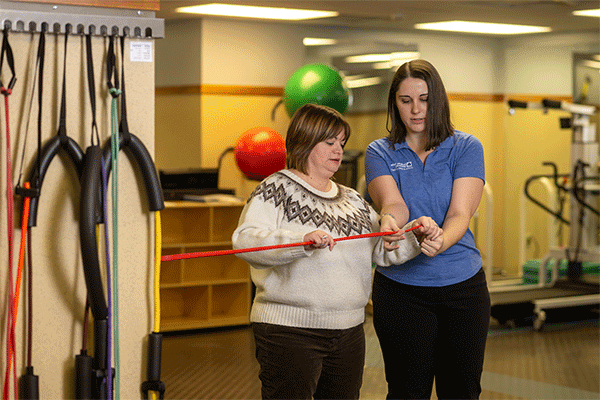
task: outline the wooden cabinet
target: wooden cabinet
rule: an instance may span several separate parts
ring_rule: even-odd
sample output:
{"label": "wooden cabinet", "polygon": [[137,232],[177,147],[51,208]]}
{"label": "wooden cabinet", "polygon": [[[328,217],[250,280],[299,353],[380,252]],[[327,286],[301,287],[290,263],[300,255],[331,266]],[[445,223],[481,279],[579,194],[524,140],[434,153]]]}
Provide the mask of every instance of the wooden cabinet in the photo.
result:
{"label": "wooden cabinet", "polygon": [[[233,255],[224,255],[162,262],[160,287],[161,305],[161,331],[172,331],[249,324],[249,317],[251,297],[251,282],[248,264]],[[238,220],[244,205],[243,201],[233,203],[173,201],[167,201],[161,213],[162,227],[162,255],[231,249],[231,235],[237,226]]]}

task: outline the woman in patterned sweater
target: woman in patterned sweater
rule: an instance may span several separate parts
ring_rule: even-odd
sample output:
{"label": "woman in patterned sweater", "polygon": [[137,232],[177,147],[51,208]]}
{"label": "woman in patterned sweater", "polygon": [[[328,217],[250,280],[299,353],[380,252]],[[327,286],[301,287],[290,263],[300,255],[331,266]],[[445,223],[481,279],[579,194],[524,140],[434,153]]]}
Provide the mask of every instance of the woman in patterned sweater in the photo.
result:
{"label": "woman in patterned sweater", "polygon": [[232,238],[234,249],[302,242],[313,242],[309,245],[257,252],[242,253],[237,255],[251,265],[251,274],[256,290],[251,316],[264,399],[307,399],[316,398],[339,399],[358,399],[361,385],[365,354],[364,309],[370,296],[373,264],[382,265],[400,264],[420,253],[421,249],[416,236],[434,238],[441,236],[441,229],[427,216],[404,225],[402,232],[415,224],[424,225],[415,231],[407,232],[391,251],[384,248],[382,239],[370,238],[335,242],[333,238],[369,233],[378,230],[378,215],[356,191],[331,181],[342,160],[344,146],[350,134],[350,126],[336,110],[323,106],[307,104],[298,109],[292,118],[286,137],[287,169],[274,173],[261,182],[250,196]]}

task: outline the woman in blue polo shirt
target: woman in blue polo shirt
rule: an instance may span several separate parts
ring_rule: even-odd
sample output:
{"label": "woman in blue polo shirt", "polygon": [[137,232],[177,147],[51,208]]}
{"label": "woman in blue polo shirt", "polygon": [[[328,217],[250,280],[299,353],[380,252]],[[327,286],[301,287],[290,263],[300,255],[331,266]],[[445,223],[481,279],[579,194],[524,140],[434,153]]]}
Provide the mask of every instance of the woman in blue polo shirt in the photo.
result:
{"label": "woman in blue polo shirt", "polygon": [[[429,216],[443,228],[443,240],[430,241],[426,238],[421,247],[423,253],[403,264],[376,268],[372,294],[374,325],[382,350],[388,387],[388,399],[417,399],[430,398],[435,377],[437,397],[447,399],[478,398],[481,392],[480,381],[483,366],[485,346],[490,316],[490,300],[480,254],[468,225],[481,199],[485,176],[482,144],[474,136],[455,130],[450,120],[449,104],[443,83],[436,69],[426,60],[414,60],[401,65],[392,81],[388,100],[389,136],[371,143],[366,152],[365,165],[368,193],[381,214],[381,230],[396,231],[408,221],[421,216]],[[398,238],[388,236],[386,245],[391,249]]]}

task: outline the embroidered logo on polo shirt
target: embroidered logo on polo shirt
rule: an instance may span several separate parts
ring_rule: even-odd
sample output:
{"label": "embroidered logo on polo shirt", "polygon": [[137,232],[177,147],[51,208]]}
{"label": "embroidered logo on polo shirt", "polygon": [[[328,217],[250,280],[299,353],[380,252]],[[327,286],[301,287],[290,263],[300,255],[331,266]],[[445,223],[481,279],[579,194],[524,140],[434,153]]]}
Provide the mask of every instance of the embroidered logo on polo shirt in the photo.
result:
{"label": "embroidered logo on polo shirt", "polygon": [[395,163],[391,164],[391,169],[392,171],[403,170],[409,170],[413,168],[412,162],[410,161],[409,161],[405,163]]}

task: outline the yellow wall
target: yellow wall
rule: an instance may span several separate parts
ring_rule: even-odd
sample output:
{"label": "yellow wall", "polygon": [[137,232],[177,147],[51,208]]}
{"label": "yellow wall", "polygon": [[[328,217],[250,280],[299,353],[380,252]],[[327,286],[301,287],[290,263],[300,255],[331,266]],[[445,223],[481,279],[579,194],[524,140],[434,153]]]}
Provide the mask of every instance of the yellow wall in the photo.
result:
{"label": "yellow wall", "polygon": [[[259,96],[239,96],[205,95],[202,99],[202,149],[200,154],[203,167],[213,168],[217,166],[219,156],[226,148],[235,146],[237,138],[248,129],[260,126],[270,127],[278,132],[285,138],[289,121],[283,105],[277,107],[274,120],[271,120],[271,114],[279,99],[275,97]],[[223,165],[220,173],[219,182],[220,188],[234,188],[238,196],[244,198],[248,197],[258,182],[246,179],[236,166],[234,154],[230,152],[223,160]]]}
{"label": "yellow wall", "polygon": [[[505,253],[502,245],[503,239],[502,221],[504,201],[504,189],[503,185],[504,173],[504,164],[502,158],[504,142],[504,130],[502,114],[506,112],[506,107],[503,103],[495,101],[472,101],[452,100],[451,105],[451,117],[456,129],[472,134],[478,138],[482,143],[484,150],[486,178],[486,184],[491,191],[491,201],[484,195],[481,200],[477,218],[478,226],[474,226],[472,221],[472,230],[477,236],[477,244],[484,258],[491,252],[493,256],[493,268],[505,269]],[[486,214],[489,206],[493,208],[492,232],[493,249],[486,249],[486,242],[489,235]]]}
{"label": "yellow wall", "polygon": [[[523,185],[530,176],[542,174],[552,174],[552,169],[541,164],[547,160],[556,163],[559,173],[570,173],[570,167],[571,129],[560,130],[559,117],[570,117],[569,113],[551,110],[546,114],[539,110],[516,110],[515,114],[510,117],[506,112],[503,117],[505,122],[505,144],[504,159],[505,171],[503,184],[506,195],[505,199],[504,238],[504,249],[507,259],[507,267],[515,267],[518,263],[518,244],[517,239],[519,231],[518,221],[520,196],[523,191]],[[542,258],[548,249],[547,243],[548,233],[548,215],[530,202],[527,202],[527,222],[526,233],[531,233],[539,246],[537,252],[533,242],[526,258]],[[547,203],[546,195],[540,189],[540,185],[531,186],[533,194],[545,204]],[[568,201],[564,208],[568,211],[569,207]],[[568,227],[564,227],[564,232],[568,234]]]}
{"label": "yellow wall", "polygon": [[[157,133],[156,164],[158,169],[165,170],[203,168],[217,168],[219,156],[228,148],[235,146],[237,138],[248,129],[260,126],[273,128],[285,138],[289,118],[282,104],[276,108],[274,120],[270,117],[280,98],[275,96],[255,95],[226,95],[216,94],[202,95],[198,92],[186,94],[175,94],[168,91],[156,96],[156,113]],[[258,182],[247,179],[238,169],[235,160],[234,154],[230,152],[224,156],[219,178],[219,187],[225,189],[235,189],[237,196],[244,198],[250,195]],[[168,138],[171,131],[177,134],[176,139]]]}
{"label": "yellow wall", "polygon": [[[378,112],[362,113],[350,114],[346,116],[352,130],[351,136],[345,148],[365,151],[367,147],[373,140],[384,137],[388,135],[386,128],[386,111],[380,111]],[[364,174],[364,156],[359,159],[358,167],[360,176]]]}
{"label": "yellow wall", "polygon": [[[156,136],[156,166],[167,165],[169,169],[178,169],[195,168],[200,166],[201,132],[200,103],[200,95],[173,94],[168,96],[162,96],[157,98],[155,118],[157,131],[162,133]],[[180,145],[185,142],[185,146]]]}
{"label": "yellow wall", "polygon": [[[487,233],[486,207],[493,206],[492,237],[493,268],[512,274],[519,274],[519,202],[521,186],[530,175],[552,172],[541,164],[548,159],[556,162],[560,172],[567,172],[569,164],[570,130],[559,130],[559,117],[566,114],[552,111],[546,115],[536,110],[517,110],[515,115],[509,116],[504,96],[480,96],[450,94],[451,117],[456,128],[476,136],[484,146],[487,183],[492,192],[492,204],[482,199],[477,221],[477,241],[484,257],[490,252],[485,246]],[[157,164],[162,170],[181,166],[183,156],[171,159],[171,154],[196,152],[187,167],[216,167],[218,158],[224,149],[235,144],[237,137],[247,129],[256,126],[270,126],[285,136],[289,119],[282,105],[277,110],[275,119],[271,121],[271,113],[281,95],[231,94],[202,94],[198,91],[183,98],[160,91],[156,100],[162,121],[157,121],[157,143],[162,134],[161,126],[187,133],[184,139],[157,146]],[[387,135],[386,126],[386,111],[350,114],[346,116],[352,128],[352,135],[346,148],[364,150],[371,141]],[[527,253],[528,258],[541,258],[547,250],[547,215],[529,203],[527,229],[535,238]],[[220,178],[220,188],[234,188],[238,196],[246,198],[258,183],[245,179],[239,171],[232,154],[225,157]],[[200,115],[199,126],[192,126],[191,119],[181,120],[179,110],[169,115],[169,108],[174,101],[182,109],[193,109],[200,102],[200,109],[189,113]],[[359,159],[359,174],[364,171],[364,156]],[[200,150],[189,148],[197,144],[198,134],[201,142]]]}

